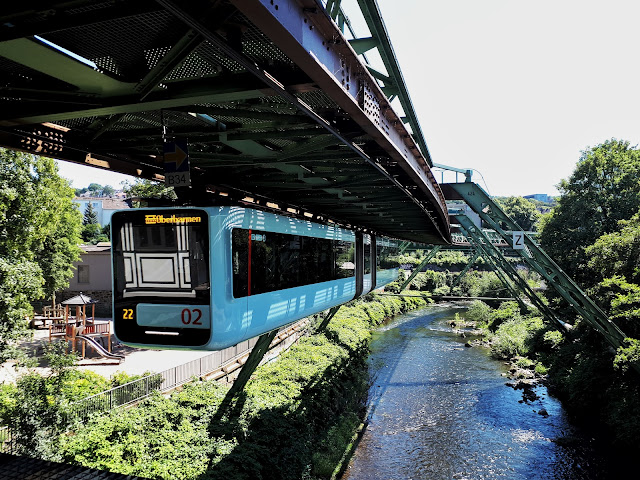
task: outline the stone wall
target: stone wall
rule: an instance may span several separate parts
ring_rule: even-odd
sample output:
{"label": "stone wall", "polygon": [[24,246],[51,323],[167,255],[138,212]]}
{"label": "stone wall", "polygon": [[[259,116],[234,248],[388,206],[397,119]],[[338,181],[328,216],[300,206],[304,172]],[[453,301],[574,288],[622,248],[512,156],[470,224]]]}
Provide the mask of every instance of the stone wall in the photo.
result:
{"label": "stone wall", "polygon": [[68,299],[81,294],[88,296],[94,300],[99,301],[95,305],[95,313],[97,317],[112,317],[112,294],[111,290],[100,290],[94,291],[90,290],[76,291],[67,291],[59,292],[56,296],[56,302],[60,303]]}

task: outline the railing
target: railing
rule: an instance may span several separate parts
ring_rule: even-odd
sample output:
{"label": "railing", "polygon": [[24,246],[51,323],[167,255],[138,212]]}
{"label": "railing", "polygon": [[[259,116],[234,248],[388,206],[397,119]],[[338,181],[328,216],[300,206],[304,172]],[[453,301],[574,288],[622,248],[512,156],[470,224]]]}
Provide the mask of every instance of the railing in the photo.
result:
{"label": "railing", "polygon": [[[258,340],[254,338],[240,343],[236,345],[164,371],[149,375],[117,387],[86,398],[72,405],[66,417],[69,423],[76,421],[86,421],[92,414],[105,412],[115,408],[134,404],[144,399],[156,391],[167,392],[195,378],[208,377],[218,379],[228,375],[242,366],[251,349]],[[309,320],[303,319],[295,324],[282,329],[272,343],[270,349],[290,339],[292,343],[305,333]],[[0,453],[10,453],[14,452],[13,436],[11,430],[6,426],[0,428]]]}
{"label": "railing", "polygon": [[[242,366],[251,349],[257,341],[257,337],[240,343],[236,345],[164,371],[156,373],[86,398],[72,405],[67,419],[71,421],[84,421],[92,414],[107,411],[117,407],[130,405],[140,401],[150,395],[155,391],[165,392],[173,389],[193,379],[210,376],[214,379],[222,378]],[[308,321],[304,320],[280,331],[271,347],[281,343],[288,338],[301,336]]]}
{"label": "railing", "polygon": [[0,427],[0,453],[9,453],[13,452],[13,438],[11,430],[6,426],[4,427]]}

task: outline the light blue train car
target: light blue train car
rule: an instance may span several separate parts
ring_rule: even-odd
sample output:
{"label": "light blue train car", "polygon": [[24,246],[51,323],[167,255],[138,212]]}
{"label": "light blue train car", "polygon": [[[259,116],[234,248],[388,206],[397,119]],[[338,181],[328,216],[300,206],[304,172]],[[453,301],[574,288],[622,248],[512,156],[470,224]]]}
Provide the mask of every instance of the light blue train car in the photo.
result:
{"label": "light blue train car", "polygon": [[397,279],[399,268],[389,263],[388,258],[397,253],[397,242],[341,228],[248,208],[225,207],[142,209],[121,211],[114,214],[112,220],[113,299],[115,333],[119,340],[130,345],[154,348],[179,348],[219,350],[278,328],[310,315],[347,302]]}

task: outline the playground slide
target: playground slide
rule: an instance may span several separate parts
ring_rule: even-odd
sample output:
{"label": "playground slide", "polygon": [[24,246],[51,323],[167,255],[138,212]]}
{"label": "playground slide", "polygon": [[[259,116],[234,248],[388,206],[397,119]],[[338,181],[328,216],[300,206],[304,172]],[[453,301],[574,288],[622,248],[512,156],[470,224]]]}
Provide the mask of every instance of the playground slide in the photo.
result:
{"label": "playground slide", "polygon": [[122,355],[119,355],[110,353],[105,349],[101,345],[91,338],[85,335],[79,334],[76,338],[82,339],[98,353],[101,357],[117,360],[121,362],[126,358]]}

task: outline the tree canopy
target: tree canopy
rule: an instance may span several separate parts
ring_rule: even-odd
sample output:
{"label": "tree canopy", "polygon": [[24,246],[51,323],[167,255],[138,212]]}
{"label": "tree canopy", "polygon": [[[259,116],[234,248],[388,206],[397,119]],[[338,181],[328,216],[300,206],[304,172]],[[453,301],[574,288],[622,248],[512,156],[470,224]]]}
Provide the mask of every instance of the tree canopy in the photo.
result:
{"label": "tree canopy", "polygon": [[538,211],[535,202],[529,200],[522,197],[512,196],[505,199],[499,200],[499,202],[505,213],[510,217],[525,231],[533,231],[541,215]]}
{"label": "tree canopy", "polygon": [[42,298],[49,298],[58,290],[68,285],[68,280],[73,274],[72,263],[79,258],[79,238],[82,216],[72,202],[74,191],[67,180],[59,176],[56,164],[53,160],[0,148],[0,359],[5,357],[12,342],[22,336],[27,328],[25,317],[31,313],[30,301]]}
{"label": "tree canopy", "polygon": [[559,188],[561,195],[555,208],[541,222],[540,241],[543,247],[566,272],[580,282],[589,281],[585,249],[592,244],[601,236],[618,230],[618,221],[629,219],[640,209],[640,151],[634,147],[630,147],[629,142],[612,139],[584,151],[571,177],[561,182]]}
{"label": "tree canopy", "polygon": [[[173,187],[166,187],[164,184],[144,179],[136,179],[135,183],[123,182],[123,189],[127,198],[142,199],[160,199],[175,200],[177,197]],[[133,207],[140,207],[140,201],[135,199]]]}

